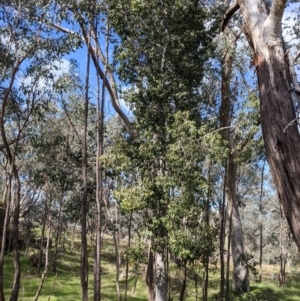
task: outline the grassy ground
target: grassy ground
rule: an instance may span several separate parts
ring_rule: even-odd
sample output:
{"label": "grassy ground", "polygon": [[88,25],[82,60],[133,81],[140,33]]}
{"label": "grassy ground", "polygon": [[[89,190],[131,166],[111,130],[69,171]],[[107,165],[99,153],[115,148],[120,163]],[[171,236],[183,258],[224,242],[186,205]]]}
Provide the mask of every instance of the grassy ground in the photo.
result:
{"label": "grassy ground", "polygon": [[[67,251],[63,255],[60,261],[57,275],[50,272],[47,277],[39,299],[41,301],[51,300],[52,301],[72,301],[81,300],[80,273],[79,251]],[[300,301],[300,275],[297,270],[293,270],[289,269],[287,275],[287,284],[282,289],[278,284],[276,274],[278,270],[275,266],[264,266],[263,283],[258,283],[252,278],[251,285],[251,296],[246,300],[257,301]],[[102,284],[102,300],[113,301],[117,300],[115,285],[114,250],[112,244],[107,244],[103,249]],[[22,256],[21,261],[22,268],[21,287],[18,300],[23,301],[32,300],[36,292],[39,285],[41,276],[36,273],[36,268],[31,266],[29,258]],[[144,278],[141,276],[138,282],[137,288],[134,294],[130,293],[134,279],[130,280],[129,286],[128,301],[138,301],[147,300],[146,296],[147,292]],[[10,293],[14,270],[11,256],[5,258],[4,271],[4,286],[7,299]],[[209,292],[210,300],[213,301],[219,290],[218,273],[210,277]],[[174,300],[178,300],[178,296],[181,280],[181,273],[177,271],[172,276]],[[194,284],[190,282],[187,288],[186,301],[190,301],[195,300]],[[92,273],[93,270],[91,257],[89,267],[90,273],[89,277],[90,290],[89,292],[90,300],[93,300],[92,291],[93,280]],[[121,281],[121,291],[124,292],[124,281]],[[201,295],[201,287],[199,291]]]}

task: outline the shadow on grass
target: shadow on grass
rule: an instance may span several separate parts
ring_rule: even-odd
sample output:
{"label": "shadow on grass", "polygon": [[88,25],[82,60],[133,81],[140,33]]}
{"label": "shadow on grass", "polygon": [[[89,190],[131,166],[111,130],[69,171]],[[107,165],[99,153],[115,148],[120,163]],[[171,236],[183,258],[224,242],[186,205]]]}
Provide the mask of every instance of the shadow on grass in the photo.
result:
{"label": "shadow on grass", "polygon": [[255,297],[257,301],[258,300],[287,301],[295,301],[300,300],[299,287],[294,281],[296,280],[294,278],[293,281],[289,283],[287,283],[285,287],[281,287],[276,283],[262,283],[258,285],[255,285],[251,286],[251,295]]}
{"label": "shadow on grass", "polygon": [[265,287],[267,288],[264,288],[256,286],[252,286],[251,289],[252,295],[259,300],[267,300],[278,301],[283,300],[283,296],[281,296],[281,293],[271,288]]}

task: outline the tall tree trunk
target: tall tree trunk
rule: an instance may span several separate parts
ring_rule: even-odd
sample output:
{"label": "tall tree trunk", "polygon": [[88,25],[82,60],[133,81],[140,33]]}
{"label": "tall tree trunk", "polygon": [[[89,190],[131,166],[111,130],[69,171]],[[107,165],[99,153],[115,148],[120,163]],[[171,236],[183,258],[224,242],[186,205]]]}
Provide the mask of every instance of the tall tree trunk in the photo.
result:
{"label": "tall tree trunk", "polygon": [[[105,95],[105,91],[106,87],[104,81],[102,83],[102,93],[100,98],[100,77],[97,73],[98,90],[97,109],[97,140],[96,181],[96,204],[97,208],[96,223],[96,243],[95,247],[94,268],[94,301],[101,301],[101,229],[102,231],[101,209],[103,197],[103,170],[102,165],[100,159],[104,152],[104,117]],[[108,37],[109,35],[109,28],[107,22],[106,27],[106,35],[105,39],[106,43],[106,56],[105,60],[106,60],[104,76],[106,79],[109,51],[108,53],[109,41]],[[96,27],[94,33],[96,36],[98,23],[96,20]]]}
{"label": "tall tree trunk", "polygon": [[11,190],[12,176],[10,173],[8,176],[7,183],[6,194],[4,197],[5,203],[6,205],[5,216],[2,233],[0,233],[2,236],[1,246],[0,255],[0,301],[5,301],[4,293],[3,288],[3,278],[4,256],[5,252],[6,234],[9,224],[10,216],[11,196]]}
{"label": "tall tree trunk", "polygon": [[225,262],[224,258],[225,240],[226,219],[225,211],[226,197],[226,173],[227,175],[226,168],[227,160],[225,160],[225,170],[223,182],[223,193],[222,198],[219,203],[220,217],[220,222],[219,243],[220,263],[220,291],[219,296],[220,300],[224,300],[225,296]]}
{"label": "tall tree trunk", "polygon": [[48,228],[47,241],[45,251],[45,265],[43,273],[41,279],[41,281],[35,296],[33,301],[37,301],[40,295],[40,293],[44,284],[44,282],[48,272],[49,256],[50,234],[51,236],[51,214],[49,214],[47,218],[48,218]]}
{"label": "tall tree trunk", "polygon": [[90,61],[90,55],[88,50],[87,57],[87,61],[85,94],[84,111],[84,127],[82,143],[82,168],[83,190],[82,200],[81,215],[81,227],[82,225],[81,234],[81,267],[80,274],[81,278],[82,296],[82,301],[88,301],[88,265],[87,242],[87,205],[88,207],[87,200],[87,171],[88,167],[87,152],[87,133],[88,113],[89,91],[89,83]]}
{"label": "tall tree trunk", "polygon": [[44,246],[45,232],[46,222],[50,209],[52,198],[52,197],[50,194],[49,207],[46,201],[44,212],[44,216],[43,216],[41,233],[40,244],[39,257],[38,262],[38,266],[37,271],[39,275],[40,273],[40,269],[41,271],[43,253]]}
{"label": "tall tree trunk", "polygon": [[[208,185],[207,192],[207,197],[204,204],[205,208],[204,207],[205,213],[205,223],[207,228],[209,228],[210,218],[210,204],[211,184],[211,163],[210,161],[208,166],[207,185]],[[203,280],[202,291],[202,299],[203,301],[207,301],[208,295],[208,291],[209,271],[209,255],[205,253],[204,266]]]}
{"label": "tall tree trunk", "polygon": [[[233,52],[229,51],[224,53],[222,59],[222,75],[221,92],[220,121],[220,127],[223,128],[222,134],[224,139],[227,143],[229,150],[227,158],[226,175],[226,186],[225,193],[229,215],[231,216],[231,229],[230,234],[232,258],[233,262],[233,282],[232,287],[234,292],[238,294],[249,291],[248,267],[244,250],[244,243],[241,220],[239,213],[236,192],[237,187],[236,182],[236,175],[237,169],[236,156],[237,152],[234,146],[233,136],[229,129],[231,122],[232,101],[230,85],[232,76],[233,63],[234,59]],[[228,43],[234,48],[236,44],[237,38],[235,35],[228,30],[225,35],[227,44]]]}
{"label": "tall tree trunk", "polygon": [[232,222],[232,212],[229,212],[228,215],[228,221],[229,219],[228,228],[228,233],[227,250],[227,254],[226,263],[227,261],[226,270],[226,283],[225,296],[225,300],[227,301],[231,301],[229,300],[230,296],[230,261],[231,255],[230,257],[231,240]]}
{"label": "tall tree trunk", "polygon": [[154,253],[152,249],[152,242],[150,239],[148,242],[149,246],[148,255],[148,262],[146,276],[146,282],[148,290],[148,301],[154,301],[155,297],[154,284]]}
{"label": "tall tree trunk", "polygon": [[115,279],[117,293],[118,297],[118,301],[121,301],[121,295],[119,282],[120,268],[120,262],[119,245],[119,240],[118,235],[120,234],[117,234],[118,230],[114,230],[116,231],[113,231],[113,236],[115,251],[115,264],[116,268]]}
{"label": "tall tree trunk", "polygon": [[283,241],[283,215],[281,206],[279,203],[280,213],[280,230],[279,235],[280,261],[280,270],[278,274],[279,285],[282,286],[286,285],[285,284],[285,276],[286,258],[286,253]]}
{"label": "tall tree trunk", "polygon": [[[61,195],[59,200],[59,204],[57,220],[57,224],[55,232],[55,236],[54,247],[53,257],[52,272],[55,273],[57,272],[57,261],[59,245],[59,237],[61,234],[61,217],[62,203],[64,188],[62,187]],[[47,243],[48,245],[48,240]]]}
{"label": "tall tree trunk", "polygon": [[13,162],[12,168],[13,174],[14,189],[13,206],[13,216],[11,228],[13,230],[11,231],[13,238],[12,242],[13,250],[14,266],[15,270],[14,277],[13,286],[10,298],[10,301],[17,301],[20,287],[21,267],[19,256],[19,244],[18,246],[19,238],[19,223],[20,201],[20,189],[21,191],[20,181],[17,168]]}
{"label": "tall tree trunk", "polygon": [[262,282],[262,268],[263,250],[263,211],[262,213],[263,207],[263,194],[264,180],[264,176],[265,160],[264,160],[262,168],[261,177],[261,187],[259,205],[260,218],[259,227],[259,276],[258,281],[261,282]]}
{"label": "tall tree trunk", "polygon": [[180,292],[179,301],[184,301],[184,296],[186,288],[187,276],[187,266],[186,268],[187,263],[185,262],[184,261],[183,272],[183,279]]}
{"label": "tall tree trunk", "polygon": [[261,108],[261,117],[262,127],[268,161],[275,185],[278,191],[279,199],[285,213],[290,229],[300,252],[300,189],[298,181],[300,174],[300,159],[299,155],[300,149],[300,139],[297,124],[292,124],[284,132],[283,130],[295,117],[292,99],[289,91],[290,87],[287,77],[288,70],[284,63],[284,59],[283,48],[281,57],[276,53],[278,49],[270,49],[270,61],[269,65],[265,60],[258,68],[258,74],[260,90]]}
{"label": "tall tree trunk", "polygon": [[245,23],[242,28],[248,40],[253,52],[254,62],[256,67],[259,87],[262,131],[265,145],[267,158],[276,188],[278,192],[280,202],[282,206],[295,241],[300,252],[300,187],[298,181],[300,174],[300,139],[293,102],[294,88],[297,88],[297,99],[299,103],[299,94],[298,83],[293,83],[290,75],[291,65],[286,58],[282,34],[281,23],[284,10],[287,0],[274,0],[271,7],[267,7],[269,1],[257,0],[250,1],[244,0],[238,0],[234,4],[227,12],[224,18],[223,29],[233,12],[240,8]]}
{"label": "tall tree trunk", "polygon": [[[249,291],[249,283],[248,270],[247,259],[244,250],[244,241],[242,227],[238,207],[236,195],[234,190],[233,194],[228,195],[228,199],[232,206],[230,209],[231,213],[231,248],[233,264],[233,291],[238,294]],[[235,181],[236,179],[235,170],[232,170],[232,175],[228,174],[228,186],[232,186],[236,189]],[[235,162],[230,162],[235,165]]]}
{"label": "tall tree trunk", "polygon": [[[124,301],[127,301],[128,282],[128,278],[129,264],[129,259],[127,255],[126,258],[126,267],[125,284],[125,296]],[[128,228],[128,248],[130,248],[131,244],[131,232],[132,216],[133,212],[131,210],[130,215],[130,216]],[[137,272],[138,274],[138,271]]]}
{"label": "tall tree trunk", "polygon": [[157,251],[156,254],[156,270],[155,297],[155,301],[167,301],[167,279],[165,261],[165,256],[163,252],[164,251]]}

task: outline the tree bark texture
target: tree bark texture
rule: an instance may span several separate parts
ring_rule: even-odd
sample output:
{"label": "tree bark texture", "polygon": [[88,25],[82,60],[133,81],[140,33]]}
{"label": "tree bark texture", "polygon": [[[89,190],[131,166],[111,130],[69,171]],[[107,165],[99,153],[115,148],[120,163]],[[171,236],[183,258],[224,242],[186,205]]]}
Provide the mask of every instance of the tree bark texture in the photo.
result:
{"label": "tree bark texture", "polygon": [[228,172],[227,177],[227,181],[226,194],[228,205],[229,216],[231,216],[231,229],[230,233],[231,239],[231,248],[233,264],[233,279],[232,288],[234,292],[239,294],[245,292],[249,291],[249,282],[247,260],[244,249],[244,241],[241,221],[237,202],[236,189],[236,175],[237,165],[234,158],[232,154],[229,154],[227,164],[227,168]]}
{"label": "tree bark texture", "polygon": [[241,10],[245,23],[243,28],[253,52],[254,59],[254,63],[256,67],[259,87],[262,131],[266,150],[267,158],[273,178],[275,184],[278,192],[280,202],[282,206],[295,241],[300,251],[300,188],[298,180],[300,176],[300,141],[299,133],[296,122],[291,122],[297,118],[293,106],[293,87],[289,71],[289,67],[282,38],[281,23],[284,8],[287,1],[278,0],[274,0],[271,7],[270,12],[264,1],[260,0],[246,1],[239,0],[237,2]]}
{"label": "tree bark texture", "polygon": [[13,237],[12,242],[13,252],[14,266],[15,270],[14,277],[13,286],[10,298],[10,301],[17,301],[20,287],[21,267],[19,256],[19,223],[20,201],[20,182],[19,178],[18,171],[14,163],[13,164],[12,168],[13,172],[13,183],[14,188],[13,207],[13,214],[11,226],[11,232]]}
{"label": "tree bark texture", "polygon": [[183,278],[180,292],[179,301],[184,301],[184,297],[186,288],[187,278],[187,268],[186,263],[185,261],[183,268]]}
{"label": "tree bark texture", "polygon": [[1,241],[0,260],[0,301],[5,301],[3,283],[4,285],[4,275],[3,271],[4,263],[4,257],[6,241],[6,234],[9,224],[10,209],[11,201],[11,192],[12,176],[13,175],[9,174],[7,180],[7,186],[6,193],[3,198],[6,202],[6,210],[2,209],[4,213],[4,217],[3,226],[2,232],[0,232],[1,237],[2,237]]}
{"label": "tree bark texture", "polygon": [[155,258],[154,257],[154,253],[152,249],[152,241],[150,240],[148,241],[149,245],[148,258],[148,263],[146,277],[146,283],[148,290],[148,301],[154,301],[155,296],[154,285],[154,262]]}
{"label": "tree bark texture", "polygon": [[259,227],[259,278],[258,278],[260,283],[262,280],[262,270],[263,252],[263,197],[264,179],[264,175],[265,161],[264,161],[261,174],[261,187],[259,205],[260,218]]}
{"label": "tree bark texture", "polygon": [[219,203],[220,228],[219,235],[219,243],[220,263],[220,291],[219,296],[220,300],[223,300],[225,295],[225,262],[224,258],[225,242],[226,217],[225,213],[226,197],[226,170],[227,160],[225,160],[225,170],[223,182],[223,193],[222,198]]}
{"label": "tree bark texture", "polygon": [[156,252],[156,278],[155,297],[155,301],[167,301],[167,279],[165,262],[164,255],[162,252]]}

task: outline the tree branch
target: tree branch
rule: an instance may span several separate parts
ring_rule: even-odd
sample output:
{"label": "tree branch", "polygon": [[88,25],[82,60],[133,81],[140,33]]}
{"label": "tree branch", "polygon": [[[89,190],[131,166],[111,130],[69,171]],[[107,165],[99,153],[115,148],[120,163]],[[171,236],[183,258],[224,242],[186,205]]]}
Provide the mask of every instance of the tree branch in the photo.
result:
{"label": "tree branch", "polygon": [[274,15],[276,18],[280,18],[281,21],[287,0],[273,0],[270,12],[270,15]]}
{"label": "tree branch", "polygon": [[[22,139],[27,137],[27,135],[22,135],[24,136],[18,137],[16,138],[9,141],[9,143],[7,140],[7,144],[9,145],[12,145],[18,141],[18,142]],[[0,151],[3,151],[5,149],[5,145],[4,144],[0,144]]]}
{"label": "tree branch", "polygon": [[227,10],[223,18],[222,27],[222,31],[224,31],[229,21],[234,14],[240,7],[238,1],[239,0],[235,0],[232,4]]}
{"label": "tree branch", "polygon": [[[129,120],[122,110],[118,104],[118,98],[114,90],[109,82],[106,77],[104,73],[100,67],[98,61],[97,49],[95,50],[91,45],[91,43],[89,43],[89,38],[83,23],[79,22],[86,44],[89,48],[92,60],[97,72],[100,76],[104,83],[111,97],[111,102],[113,107],[118,114],[121,118],[124,123],[125,126],[130,134],[132,135],[134,131],[132,126]],[[109,68],[107,68],[107,72],[109,72]],[[101,63],[105,64],[105,61]]]}
{"label": "tree branch", "polygon": [[121,109],[118,97],[116,91],[112,87],[111,82],[114,86],[115,83],[114,78],[109,66],[106,66],[107,72],[110,78],[111,84],[107,79],[103,71],[100,67],[98,61],[98,57],[105,66],[105,58],[102,52],[98,42],[96,39],[95,33],[93,30],[93,37],[96,45],[96,49],[91,45],[89,37],[83,23],[79,22],[83,36],[68,29],[53,23],[48,23],[48,25],[58,30],[67,34],[74,34],[83,41],[89,48],[92,60],[97,72],[104,83],[106,88],[110,95],[111,101],[113,107],[120,117],[123,124],[131,135],[133,134],[133,128],[128,118]]}
{"label": "tree branch", "polygon": [[271,30],[271,33],[274,35],[278,37],[281,36],[281,23],[285,7],[287,0],[273,0],[269,15],[266,21],[265,20],[265,24],[269,24],[268,25]]}
{"label": "tree branch", "polygon": [[296,63],[297,63],[297,61],[300,56],[300,50],[296,55],[293,62]]}

